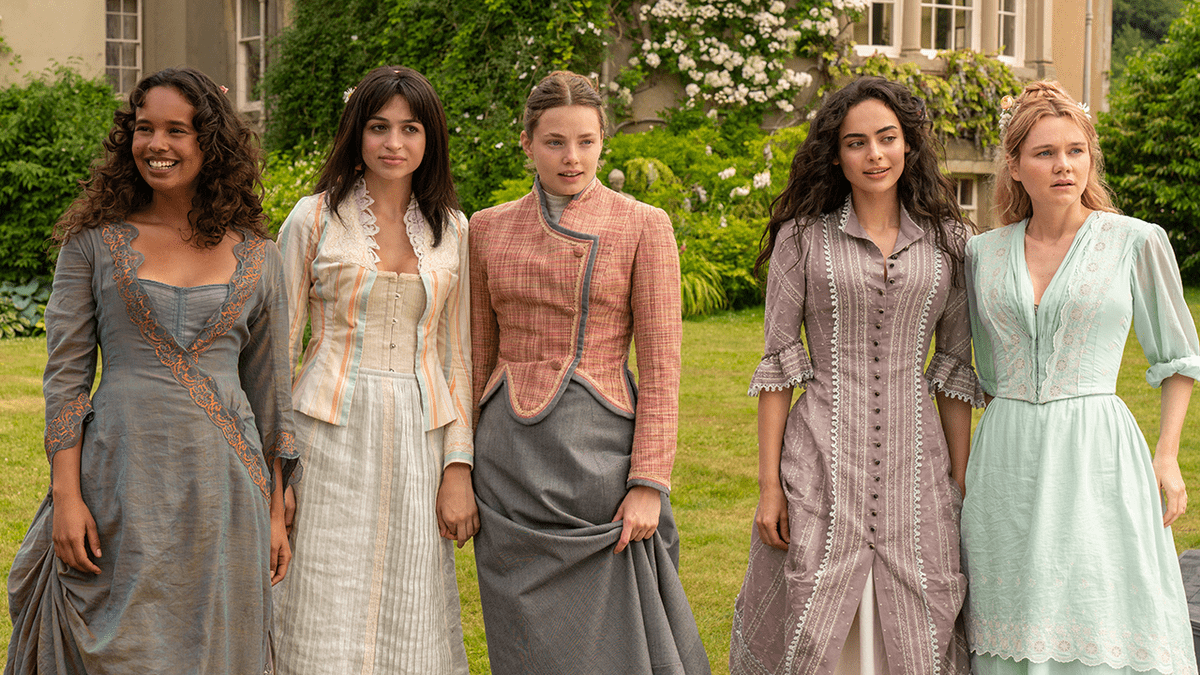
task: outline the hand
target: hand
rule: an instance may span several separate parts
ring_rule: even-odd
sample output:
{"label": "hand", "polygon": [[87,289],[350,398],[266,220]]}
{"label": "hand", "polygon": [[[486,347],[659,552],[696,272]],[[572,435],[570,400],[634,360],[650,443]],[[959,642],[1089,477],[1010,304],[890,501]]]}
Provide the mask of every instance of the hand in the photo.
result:
{"label": "hand", "polygon": [[284,496],[284,522],[287,534],[290,536],[293,528],[296,509],[296,499],[294,489],[292,485],[288,485],[285,489]]}
{"label": "hand", "polygon": [[97,558],[101,558],[101,552],[97,526],[87,506],[79,495],[63,496],[56,494],[53,501],[53,526],[52,535],[54,543],[55,554],[69,566],[79,571],[100,574],[102,570],[88,557],[88,545],[91,544],[91,553]]}
{"label": "hand", "polygon": [[639,485],[630,488],[611,522],[624,521],[619,541],[613,552],[617,555],[627,548],[630,541],[640,541],[652,537],[658,526],[661,508],[661,492],[651,487]]}
{"label": "hand", "polygon": [[1153,467],[1159,490],[1166,495],[1167,502],[1163,517],[1163,526],[1168,527],[1180,516],[1186,511],[1187,499],[1186,487],[1179,468],[1176,455],[1157,448],[1153,462]]}
{"label": "hand", "polygon": [[786,552],[790,543],[788,511],[788,504],[781,485],[774,483],[760,490],[760,498],[755,517],[755,522],[760,539],[769,546]]}
{"label": "hand", "polygon": [[480,530],[480,521],[471,480],[471,467],[467,464],[455,462],[444,469],[436,500],[436,513],[440,536],[444,538],[456,541],[459,549]]}
{"label": "hand", "polygon": [[271,545],[269,563],[269,567],[272,574],[271,580],[272,586],[283,580],[288,570],[292,556],[288,536],[287,528],[283,514],[279,512],[271,512]]}

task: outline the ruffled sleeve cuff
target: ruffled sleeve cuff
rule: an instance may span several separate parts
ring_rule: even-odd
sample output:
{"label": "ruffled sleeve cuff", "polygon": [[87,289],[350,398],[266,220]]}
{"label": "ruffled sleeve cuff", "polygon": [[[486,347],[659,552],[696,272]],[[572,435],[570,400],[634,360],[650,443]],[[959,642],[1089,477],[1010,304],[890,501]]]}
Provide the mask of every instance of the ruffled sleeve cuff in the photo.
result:
{"label": "ruffled sleeve cuff", "polygon": [[814,371],[809,355],[802,342],[797,342],[775,353],[764,356],[753,375],[748,393],[749,396],[756,396],[762,391],[777,391],[797,387],[814,378]]}
{"label": "ruffled sleeve cuff", "polygon": [[935,352],[925,375],[931,393],[937,393],[968,402],[973,408],[983,408],[985,403],[984,392],[975,371],[970,364],[943,352]]}
{"label": "ruffled sleeve cuff", "polygon": [[81,393],[77,398],[69,402],[51,417],[47,419],[45,432],[44,445],[48,460],[52,462],[54,456],[58,451],[72,447],[78,443],[81,437],[84,426],[92,420],[94,413],[90,397],[87,393]]}
{"label": "ruffled sleeve cuff", "polygon": [[1161,386],[1162,381],[1176,374],[1181,374],[1195,380],[1200,380],[1200,356],[1191,355],[1152,365],[1147,371],[1146,380],[1151,386],[1156,388]]}

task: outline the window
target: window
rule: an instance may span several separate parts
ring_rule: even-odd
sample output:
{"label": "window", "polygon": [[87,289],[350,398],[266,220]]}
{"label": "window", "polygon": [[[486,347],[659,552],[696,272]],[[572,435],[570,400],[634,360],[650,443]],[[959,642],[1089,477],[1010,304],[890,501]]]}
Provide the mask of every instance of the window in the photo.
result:
{"label": "window", "polygon": [[1021,24],[1022,17],[1019,11],[1023,0],[998,0],[998,30],[997,43],[999,47],[999,58],[1011,64],[1015,64],[1023,59],[1022,38],[1023,28]]}
{"label": "window", "polygon": [[931,51],[942,50],[967,49],[975,47],[974,0],[921,0],[921,33],[922,49]]}
{"label": "window", "polygon": [[237,0],[238,43],[237,48],[237,102],[240,110],[262,110],[261,94],[258,90],[265,64],[264,31],[266,12],[266,0]]}
{"label": "window", "polygon": [[977,215],[977,182],[974,177],[968,176],[955,176],[950,179],[954,182],[959,206],[964,215],[969,218],[972,222],[978,224]]}
{"label": "window", "polygon": [[139,0],[106,0],[106,49],[105,64],[108,83],[119,93],[126,93],[133,90],[141,76],[140,21]]}
{"label": "window", "polygon": [[881,2],[872,2],[862,18],[854,27],[854,40],[857,44],[857,51],[865,55],[877,52],[882,52],[892,55],[898,55],[899,7],[896,0],[885,0]]}

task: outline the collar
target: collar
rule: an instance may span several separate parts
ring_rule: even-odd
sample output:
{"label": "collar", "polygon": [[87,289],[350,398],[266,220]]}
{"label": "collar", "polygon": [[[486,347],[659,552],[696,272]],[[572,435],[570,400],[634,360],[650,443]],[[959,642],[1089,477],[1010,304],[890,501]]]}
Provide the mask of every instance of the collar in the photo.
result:
{"label": "collar", "polygon": [[[925,236],[926,230],[917,225],[902,204],[901,206],[899,231],[893,253],[901,251]],[[846,201],[838,215],[840,229],[847,235],[868,241],[873,241],[861,224],[854,209],[852,198],[848,195]]]}

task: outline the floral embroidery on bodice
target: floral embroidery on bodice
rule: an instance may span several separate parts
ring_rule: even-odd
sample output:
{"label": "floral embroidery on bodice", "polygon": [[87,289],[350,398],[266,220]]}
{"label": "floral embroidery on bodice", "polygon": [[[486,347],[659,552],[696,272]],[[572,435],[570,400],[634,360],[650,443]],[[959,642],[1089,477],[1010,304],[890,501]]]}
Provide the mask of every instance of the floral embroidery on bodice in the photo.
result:
{"label": "floral embroidery on bodice", "polygon": [[1137,233],[1107,213],[1095,212],[1084,222],[1036,309],[1024,251],[1026,220],[976,237],[967,246],[978,310],[973,314],[985,334],[974,339],[991,341],[990,362],[978,366],[985,390],[993,395],[1039,403],[1084,395],[1113,393],[1133,310],[1129,263],[1135,256],[1125,255],[1131,243],[1141,243]]}

